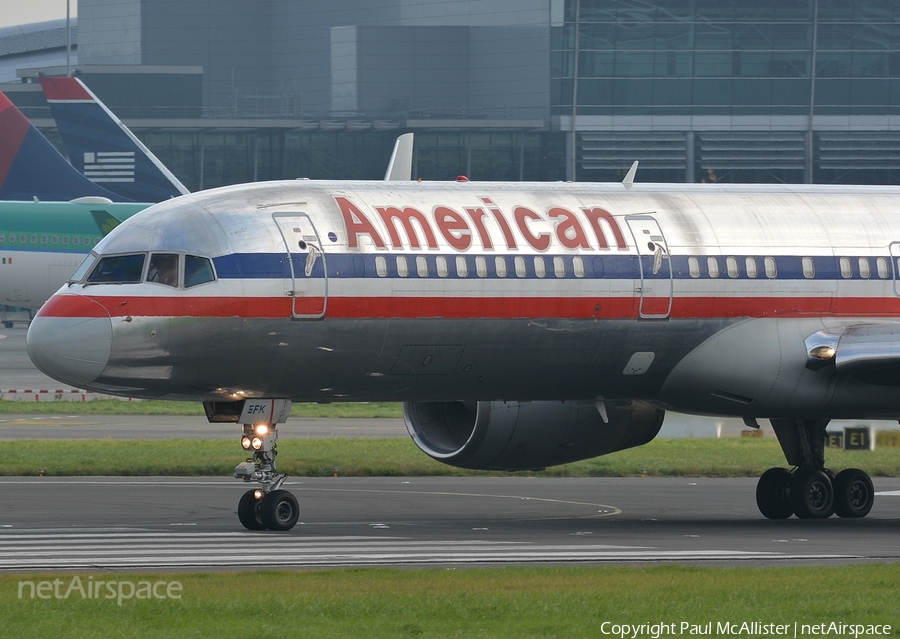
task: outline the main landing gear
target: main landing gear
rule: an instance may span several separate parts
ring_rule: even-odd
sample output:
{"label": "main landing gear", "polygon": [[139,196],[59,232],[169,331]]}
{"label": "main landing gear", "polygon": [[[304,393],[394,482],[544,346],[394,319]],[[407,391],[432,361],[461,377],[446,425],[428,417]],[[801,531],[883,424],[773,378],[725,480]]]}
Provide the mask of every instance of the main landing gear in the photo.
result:
{"label": "main landing gear", "polygon": [[836,475],[824,467],[824,445],[828,420],[810,419],[771,419],[772,424],[789,464],[795,467],[793,471],[783,468],[772,468],[763,473],[758,483],[756,494],[758,509],[768,519],[785,519],[795,514],[802,519],[829,518],[833,513],[844,518],[866,517],[874,502],[874,487],[868,474],[858,469],[846,469]]}
{"label": "main landing gear", "polygon": [[[247,482],[258,482],[261,488],[247,490],[238,503],[238,516],[242,525],[249,530],[262,530],[285,531],[292,529],[298,521],[300,511],[298,502],[292,493],[280,488],[286,478],[285,474],[277,472],[275,460],[277,453],[277,427],[275,422],[284,420],[290,410],[290,402],[286,402],[286,407],[262,406],[258,412],[253,411],[251,400],[247,400],[243,410],[243,418],[253,417],[254,423],[244,423],[241,444],[243,449],[252,453],[252,457],[235,468],[234,476]],[[273,400],[265,400],[266,405]],[[252,408],[248,416],[248,406]]]}

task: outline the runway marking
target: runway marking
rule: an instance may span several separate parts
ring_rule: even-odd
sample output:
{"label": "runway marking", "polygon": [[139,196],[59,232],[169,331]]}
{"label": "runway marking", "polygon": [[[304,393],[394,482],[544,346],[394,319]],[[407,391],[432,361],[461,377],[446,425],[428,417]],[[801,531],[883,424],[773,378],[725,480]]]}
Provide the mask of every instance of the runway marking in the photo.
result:
{"label": "runway marking", "polygon": [[891,491],[877,491],[875,492],[875,496],[900,496],[900,490],[895,490]]}
{"label": "runway marking", "polygon": [[[349,489],[306,487],[299,487],[298,491],[312,491],[352,493],[389,494],[439,496],[488,498],[539,502],[592,507],[601,509],[595,514],[578,517],[580,519],[589,519],[607,517],[622,514],[622,510],[617,507],[603,504],[559,499],[527,496],[453,492],[404,490],[362,489]],[[550,517],[540,519],[556,519]]]}
{"label": "runway marking", "polygon": [[110,569],[302,567],[406,565],[463,564],[568,563],[789,560],[804,559],[855,559],[853,555],[807,555],[766,552],[722,550],[663,550],[653,547],[594,544],[544,544],[480,540],[462,541],[412,541],[399,537],[313,537],[250,532],[217,533],[98,532],[31,531],[27,533],[0,534],[0,570],[13,571],[77,569],[86,570]]}

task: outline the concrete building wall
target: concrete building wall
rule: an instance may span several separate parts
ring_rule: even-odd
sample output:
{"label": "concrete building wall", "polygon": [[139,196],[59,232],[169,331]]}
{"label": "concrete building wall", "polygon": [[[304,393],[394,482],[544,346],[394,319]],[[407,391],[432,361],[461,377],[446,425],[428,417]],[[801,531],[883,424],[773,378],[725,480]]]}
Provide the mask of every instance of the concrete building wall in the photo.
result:
{"label": "concrete building wall", "polygon": [[[192,65],[204,68],[204,106],[246,112],[235,96],[261,95],[260,100],[274,100],[277,94],[294,94],[298,110],[320,114],[332,109],[353,110],[353,101],[346,48],[349,35],[340,31],[333,42],[333,29],[359,27],[357,58],[366,62],[366,70],[357,68],[357,109],[362,110],[390,110],[394,104],[406,108],[468,108],[470,95],[487,96],[497,87],[490,106],[505,104],[501,96],[522,95],[535,70],[547,76],[547,47],[531,48],[532,41],[518,39],[513,32],[493,41],[487,33],[480,36],[473,51],[459,47],[470,38],[468,29],[521,26],[549,30],[549,0],[455,0],[437,3],[432,0],[339,0],[299,3],[294,0],[80,0],[79,10],[87,24],[80,36],[80,61],[84,64]],[[383,40],[373,28],[435,28],[443,30],[409,42]],[[501,74],[491,78],[489,61],[473,61],[472,54],[483,52],[505,62]],[[412,45],[422,58],[411,65],[398,52]],[[332,53],[339,59],[338,68],[332,70]],[[388,61],[396,66],[396,73],[390,73]],[[462,86],[470,80],[480,86]],[[472,61],[478,68],[464,68]]]}
{"label": "concrete building wall", "polygon": [[359,29],[359,73],[360,111],[387,112],[442,109],[463,110],[469,106],[468,91],[468,30],[464,27],[370,27]]}
{"label": "concrete building wall", "polygon": [[204,90],[205,106],[215,108],[235,107],[231,94],[269,94],[273,92],[269,81],[271,61],[270,48],[270,2],[266,0],[221,1],[217,0],[143,0],[143,65],[181,65],[202,66],[204,70]]}
{"label": "concrete building wall", "polygon": [[306,2],[299,4],[294,0],[271,0],[272,31],[269,44],[271,53],[271,84],[275,90],[296,90],[302,93],[303,111],[309,113],[327,112],[331,107],[331,31],[332,27],[357,26],[384,26],[395,25],[399,22],[400,8],[398,0],[334,0],[327,2]]}
{"label": "concrete building wall", "polygon": [[357,26],[331,27],[331,110],[339,112],[353,112],[358,111],[358,67]]}
{"label": "concrete building wall", "polygon": [[419,117],[494,117],[547,118],[549,113],[549,29],[538,27],[370,27],[334,27],[331,41],[332,109],[336,111],[356,111],[368,113],[414,113]]}
{"label": "concrete building wall", "polygon": [[141,19],[143,0],[80,0],[79,5],[80,26],[78,36],[78,46],[81,60],[90,60],[94,65],[117,64],[135,65],[143,63],[142,51]]}
{"label": "concrete building wall", "polygon": [[548,118],[550,101],[549,30],[546,25],[527,27],[474,27],[470,29],[469,46],[469,92],[471,105],[481,107],[499,117],[498,111],[505,111],[513,118]]}
{"label": "concrete building wall", "polygon": [[400,0],[400,24],[404,26],[424,26],[447,25],[479,27],[526,26],[545,26],[549,24],[550,0],[458,0],[446,1],[424,0]]}

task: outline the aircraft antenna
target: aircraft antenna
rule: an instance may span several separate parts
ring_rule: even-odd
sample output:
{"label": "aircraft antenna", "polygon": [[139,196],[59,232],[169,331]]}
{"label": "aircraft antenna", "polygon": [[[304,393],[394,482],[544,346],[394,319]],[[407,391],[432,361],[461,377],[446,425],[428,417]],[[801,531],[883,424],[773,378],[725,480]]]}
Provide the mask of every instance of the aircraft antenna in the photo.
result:
{"label": "aircraft antenna", "polygon": [[622,182],[623,186],[628,190],[632,188],[634,180],[635,175],[638,167],[639,161],[635,160],[626,175]]}
{"label": "aircraft antenna", "polygon": [[388,166],[384,179],[386,181],[410,181],[412,172],[413,146],[414,133],[406,133],[397,138]]}

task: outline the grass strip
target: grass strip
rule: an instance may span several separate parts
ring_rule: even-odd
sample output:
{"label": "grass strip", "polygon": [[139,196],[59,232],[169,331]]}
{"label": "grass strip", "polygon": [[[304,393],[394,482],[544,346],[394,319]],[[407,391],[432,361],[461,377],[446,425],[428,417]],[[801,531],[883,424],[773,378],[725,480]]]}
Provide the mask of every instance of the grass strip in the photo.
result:
{"label": "grass strip", "polygon": [[[796,636],[814,636],[811,627],[818,624],[889,625],[894,633],[899,622],[895,587],[900,580],[900,564],[830,567],[714,568],[671,565],[648,567],[520,567],[485,569],[358,569],[189,574],[94,574],[93,581],[140,582],[176,581],[181,584],[180,599],[151,599],[83,598],[77,592],[64,599],[19,597],[20,581],[61,581],[61,593],[72,583],[73,575],[0,575],[0,613],[5,637],[151,638],[176,636],[201,638],[322,637],[333,639],[513,637],[598,637],[613,624],[677,624],[663,636],[691,636],[681,622],[703,628],[712,623],[712,636],[725,636],[718,624],[785,624],[790,631],[767,636]],[[764,633],[730,632],[739,636],[760,636]],[[634,636],[655,636],[650,627]]]}
{"label": "grass strip", "polygon": [[[0,414],[56,414],[89,415],[182,415],[189,416],[204,415],[203,403],[154,400],[144,401],[133,401],[110,399],[99,399],[84,402],[70,401],[57,401],[29,402],[0,400]],[[363,418],[402,417],[401,404],[392,402],[335,403],[331,404],[296,403],[292,405],[291,417],[343,418],[356,417]]]}
{"label": "grass strip", "polygon": [[[10,476],[37,475],[41,468],[46,476],[230,476],[235,466],[248,456],[239,448],[237,433],[233,440],[19,440],[0,443],[4,453],[0,474]],[[647,476],[731,477],[758,476],[770,467],[787,465],[776,439],[735,438],[731,439],[670,439],[656,440],[645,446],[527,474],[536,476],[587,477],[638,476],[643,470]],[[341,476],[435,476],[484,474],[448,466],[433,460],[421,452],[411,440],[403,438],[367,439],[334,439],[283,440],[279,442],[278,468],[292,476],[331,476],[336,465]],[[874,476],[900,476],[900,448],[881,448],[874,451],[826,450],[827,466],[836,472],[849,467],[860,467]]]}

